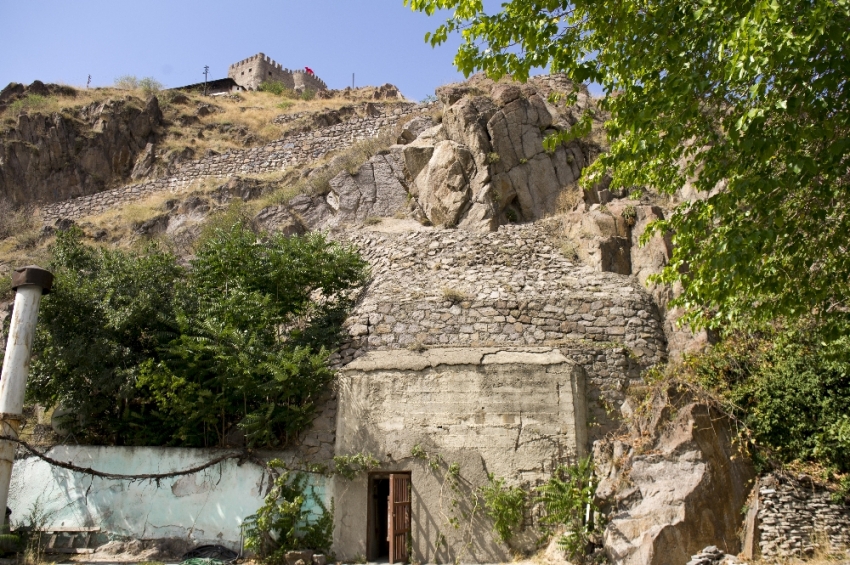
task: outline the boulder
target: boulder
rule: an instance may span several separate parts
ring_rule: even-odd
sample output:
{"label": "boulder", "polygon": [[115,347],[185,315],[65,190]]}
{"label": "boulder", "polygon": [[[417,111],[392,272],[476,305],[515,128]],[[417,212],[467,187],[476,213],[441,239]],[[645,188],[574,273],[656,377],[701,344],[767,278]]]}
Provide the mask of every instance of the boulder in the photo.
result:
{"label": "boulder", "polygon": [[417,116],[405,123],[399,136],[397,142],[399,144],[407,144],[413,141],[420,136],[420,134],[434,126],[433,119],[429,116]]}
{"label": "boulder", "polygon": [[424,212],[433,224],[445,226],[457,226],[470,201],[472,194],[470,183],[476,172],[475,162],[472,154],[466,146],[447,140],[438,143],[434,148],[433,154],[427,165],[416,177],[410,187],[410,193],[416,197]]}
{"label": "boulder", "polygon": [[[709,545],[718,544],[725,553],[738,553],[740,543],[738,535],[743,519],[741,512],[755,477],[754,465],[739,451],[730,421],[716,409],[704,404],[691,402],[675,412],[669,403],[656,399],[650,421],[644,426],[632,427],[632,439],[654,438],[650,445],[644,444],[639,455],[635,449],[620,442],[595,442],[594,451],[598,472],[602,477],[596,496],[608,496],[613,507],[604,534],[604,545],[611,562],[620,565],[663,565],[687,562],[692,554]],[[666,419],[675,413],[674,421],[667,423]]]}
{"label": "boulder", "polygon": [[315,230],[320,229],[325,226],[327,222],[333,218],[333,211],[323,196],[311,196],[303,194],[296,196],[289,201],[288,207],[308,230]]}
{"label": "boulder", "polygon": [[154,143],[148,143],[143,151],[139,155],[136,160],[130,176],[134,180],[135,180],[149,176],[153,172],[155,159]]}
{"label": "boulder", "polygon": [[[465,84],[446,85],[436,91],[445,107],[441,125],[424,131],[404,148],[403,155],[410,191],[430,221],[437,225],[456,225],[461,228],[474,231],[494,230],[503,223],[535,221],[558,211],[562,194],[566,191],[577,191],[577,181],[583,169],[597,152],[593,145],[574,142],[556,147],[551,153],[543,149],[543,138],[572,123],[546,101],[535,86],[495,82],[477,75]],[[617,242],[607,246],[616,251],[610,260],[602,261],[616,272],[626,271],[628,263],[628,247]],[[452,152],[445,146],[438,154],[437,147],[444,141],[454,142]],[[457,155],[462,152],[471,156],[473,167]],[[461,179],[467,181],[445,184],[444,178]],[[454,167],[453,171],[440,171],[440,167]],[[449,199],[440,205],[440,198]]]}
{"label": "boulder", "polygon": [[286,565],[296,565],[298,561],[301,561],[302,565],[312,563],[314,552],[309,550],[305,550],[301,551],[289,551],[284,554],[284,558]]}
{"label": "boulder", "polygon": [[576,253],[582,261],[600,271],[628,275],[632,273],[632,267],[630,259],[631,243],[629,228],[624,218],[607,209],[602,209],[597,206],[586,212],[579,210],[567,214],[564,220],[565,225],[564,230],[567,237],[576,244]]}
{"label": "boulder", "polygon": [[408,192],[403,184],[404,176],[400,147],[394,151],[376,155],[363,164],[354,175],[346,171],[342,171],[330,181],[331,192],[327,196],[326,200],[335,213],[333,224],[363,223],[368,217],[388,217],[407,210]]}
{"label": "boulder", "polygon": [[298,218],[284,205],[278,205],[265,208],[258,213],[254,218],[254,222],[262,229],[274,233],[282,233],[287,236],[304,234],[306,230],[304,226]]}
{"label": "boulder", "polygon": [[[672,254],[672,239],[670,234],[656,234],[644,245],[640,246],[640,239],[651,222],[664,219],[664,212],[660,207],[651,205],[641,205],[627,205],[620,214],[627,218],[631,217],[633,224],[631,230],[631,253],[632,273],[636,275],[642,284],[646,284],[647,277],[651,274],[660,272],[669,261]],[[628,211],[628,206],[632,207]]]}

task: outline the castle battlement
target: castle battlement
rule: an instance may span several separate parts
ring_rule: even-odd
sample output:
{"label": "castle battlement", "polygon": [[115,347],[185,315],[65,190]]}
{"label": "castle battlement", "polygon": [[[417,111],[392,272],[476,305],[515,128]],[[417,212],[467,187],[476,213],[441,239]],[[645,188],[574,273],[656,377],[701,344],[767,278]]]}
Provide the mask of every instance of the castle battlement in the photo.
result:
{"label": "castle battlement", "polygon": [[261,52],[230,65],[228,71],[228,77],[233,79],[240,86],[249,90],[257,90],[263,82],[274,81],[281,82],[288,88],[299,90],[307,89],[316,91],[328,89],[326,83],[318,77],[301,69],[295,70],[284,67],[268,56]]}

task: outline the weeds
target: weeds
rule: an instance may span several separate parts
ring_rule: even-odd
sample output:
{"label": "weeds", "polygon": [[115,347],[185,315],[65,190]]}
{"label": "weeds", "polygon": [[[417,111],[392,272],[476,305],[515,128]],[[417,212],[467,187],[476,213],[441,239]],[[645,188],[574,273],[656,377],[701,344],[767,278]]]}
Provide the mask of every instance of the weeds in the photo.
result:
{"label": "weeds", "polygon": [[17,247],[26,249],[34,247],[41,237],[41,225],[37,209],[30,205],[15,208],[8,200],[0,200],[0,239],[14,238]]}
{"label": "weeds", "polygon": [[556,208],[558,214],[565,214],[573,211],[579,203],[583,201],[583,191],[575,183],[562,190],[557,199]]}
{"label": "weeds", "polygon": [[28,512],[21,521],[15,525],[15,530],[21,533],[21,543],[23,547],[23,565],[36,565],[42,562],[42,558],[44,554],[44,548],[42,544],[42,532],[47,526],[55,513],[47,510],[40,495],[31,505]]}
{"label": "weeds", "polygon": [[513,532],[518,529],[522,523],[526,501],[526,491],[516,486],[509,487],[505,485],[505,478],[495,477],[492,473],[488,473],[488,484],[479,488],[487,514],[493,521],[495,531],[501,541],[507,544],[513,536]]}
{"label": "weeds", "polygon": [[632,205],[628,205],[622,210],[621,215],[625,222],[627,226],[631,227],[636,224],[637,217],[636,208]]}
{"label": "weeds", "polygon": [[577,464],[568,466],[560,465],[548,482],[536,488],[537,495],[533,501],[542,505],[543,513],[540,522],[547,534],[552,535],[557,528],[565,527],[565,532],[558,538],[558,545],[572,562],[584,563],[598,544],[598,538],[603,525],[596,517],[601,515],[594,502],[595,487],[593,479],[593,464],[591,455],[579,460]]}
{"label": "weeds", "polygon": [[464,291],[452,288],[447,287],[443,289],[442,294],[443,301],[447,301],[453,304],[457,304],[469,300],[470,298]]}
{"label": "weeds", "polygon": [[16,115],[23,112],[36,111],[48,112],[55,111],[58,107],[56,98],[34,94],[30,94],[16,101],[9,105],[8,109],[11,115]]}

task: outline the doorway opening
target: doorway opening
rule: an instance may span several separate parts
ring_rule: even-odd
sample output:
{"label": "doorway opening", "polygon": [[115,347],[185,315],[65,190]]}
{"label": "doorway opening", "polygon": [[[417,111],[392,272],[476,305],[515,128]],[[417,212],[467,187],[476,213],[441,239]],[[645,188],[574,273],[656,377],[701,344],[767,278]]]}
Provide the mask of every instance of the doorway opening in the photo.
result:
{"label": "doorway opening", "polygon": [[367,542],[367,559],[376,562],[403,563],[408,561],[409,544],[411,528],[411,513],[412,507],[410,473],[374,473],[369,475],[368,491]]}
{"label": "doorway opening", "polygon": [[368,520],[369,524],[368,553],[367,558],[371,561],[389,561],[389,518],[388,520],[390,485],[389,475],[378,475],[374,474],[370,476],[369,493],[369,513]]}

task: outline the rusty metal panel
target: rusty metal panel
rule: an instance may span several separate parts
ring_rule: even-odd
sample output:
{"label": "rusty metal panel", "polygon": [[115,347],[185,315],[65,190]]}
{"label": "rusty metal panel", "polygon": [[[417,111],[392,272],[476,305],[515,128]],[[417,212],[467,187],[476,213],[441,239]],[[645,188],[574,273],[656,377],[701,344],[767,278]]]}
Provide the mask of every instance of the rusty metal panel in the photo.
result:
{"label": "rusty metal panel", "polygon": [[406,563],[408,559],[408,544],[411,527],[411,483],[409,474],[390,474],[390,502],[388,510],[389,536],[389,559],[390,563]]}

